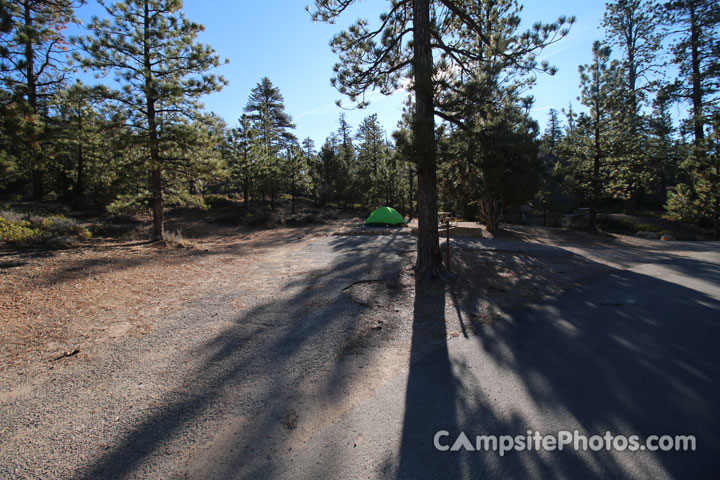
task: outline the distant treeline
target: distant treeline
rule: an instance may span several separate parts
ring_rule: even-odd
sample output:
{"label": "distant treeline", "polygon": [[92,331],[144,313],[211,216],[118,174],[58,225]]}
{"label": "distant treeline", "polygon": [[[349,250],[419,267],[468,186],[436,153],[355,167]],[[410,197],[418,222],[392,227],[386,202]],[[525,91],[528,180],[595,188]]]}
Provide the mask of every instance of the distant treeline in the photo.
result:
{"label": "distant treeline", "polygon": [[[199,97],[219,90],[228,82],[211,71],[223,63],[210,46],[195,41],[203,27],[185,18],[179,0],[130,0],[103,3],[105,14],[89,23],[83,36],[68,39],[64,33],[81,2],[70,0],[0,1],[0,196],[6,200],[55,200],[98,211],[152,210],[154,218],[153,239],[162,239],[166,206],[204,206],[207,194],[225,194],[244,200],[244,209],[263,202],[274,208],[280,195],[300,196],[342,207],[391,205],[408,214],[417,214],[418,189],[427,189],[427,172],[417,157],[424,141],[413,98],[409,98],[403,120],[389,131],[371,114],[353,129],[340,114],[337,128],[318,149],[311,139],[297,140],[281,94],[267,77],[258,81],[234,127],[200,107]],[[720,212],[720,10],[714,0],[680,0],[663,3],[627,0],[608,1],[602,24],[605,39],[594,43],[591,62],[579,67],[582,109],[550,110],[547,129],[542,133],[530,115],[534,99],[527,93],[538,73],[554,74],[553,66],[535,60],[539,50],[565,37],[574,19],[561,16],[555,24],[537,24],[525,32],[519,30],[519,4],[512,0],[467,2],[448,0],[437,6],[431,1],[430,30],[457,34],[433,37],[432,95],[435,118],[433,147],[437,170],[430,173],[441,209],[484,222],[491,230],[522,204],[544,214],[588,206],[591,230],[596,228],[598,209],[664,208],[670,218],[714,227],[718,237]],[[341,53],[335,79],[337,88],[355,101],[367,87],[388,92],[404,78],[411,91],[417,88],[408,44],[392,41],[393,22],[404,22],[412,2],[397,2],[382,27],[390,32],[375,44],[362,23],[333,38],[334,49]],[[73,77],[79,67],[113,82],[87,86]],[[317,2],[316,20],[332,19],[334,2]],[[364,70],[356,64],[375,55],[377,62]],[[687,114],[673,119],[676,105]]]}

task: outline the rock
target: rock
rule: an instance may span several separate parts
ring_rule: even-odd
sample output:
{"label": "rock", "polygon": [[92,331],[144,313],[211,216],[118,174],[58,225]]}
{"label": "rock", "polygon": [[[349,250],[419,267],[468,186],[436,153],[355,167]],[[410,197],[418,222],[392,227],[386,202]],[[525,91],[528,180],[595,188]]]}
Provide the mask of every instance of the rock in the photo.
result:
{"label": "rock", "polygon": [[671,234],[663,234],[660,239],[660,240],[665,241],[676,241],[677,239]]}
{"label": "rock", "polygon": [[584,231],[589,229],[590,222],[589,213],[583,209],[583,210],[578,213],[570,215],[565,216],[562,223],[565,228],[576,230],[580,230]]}
{"label": "rock", "polygon": [[483,231],[481,227],[459,227],[459,226],[451,230],[451,237],[454,236],[475,237],[479,238],[483,237]]}
{"label": "rock", "polygon": [[640,231],[635,234],[636,237],[647,239],[651,239],[655,240],[659,239],[659,233],[650,231]]}

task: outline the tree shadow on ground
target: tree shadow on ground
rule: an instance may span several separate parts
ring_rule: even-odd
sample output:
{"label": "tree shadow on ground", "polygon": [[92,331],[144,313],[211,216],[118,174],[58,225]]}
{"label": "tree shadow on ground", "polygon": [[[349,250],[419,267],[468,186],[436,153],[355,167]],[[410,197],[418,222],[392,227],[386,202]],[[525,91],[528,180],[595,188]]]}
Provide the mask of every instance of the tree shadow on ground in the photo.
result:
{"label": "tree shadow on ground", "polygon": [[[489,322],[466,322],[471,333],[465,345],[448,351],[442,347],[410,365],[400,462],[394,478],[713,478],[720,464],[719,419],[715,410],[720,400],[720,355],[716,347],[720,338],[720,298],[651,276],[616,270],[610,278],[600,279],[502,319]],[[694,452],[624,452],[614,451],[510,452],[501,457],[497,452],[438,451],[432,446],[435,433],[444,429],[450,434],[441,442],[449,447],[463,430],[475,446],[475,435],[524,435],[532,429],[547,434],[576,429],[586,436],[612,434],[638,435],[642,441],[650,435],[695,435],[698,449]],[[671,263],[671,268],[717,284],[718,265],[685,258]],[[480,287],[481,280],[450,286],[456,297]]]}
{"label": "tree shadow on ground", "polygon": [[[396,451],[373,451],[374,471],[356,471],[352,444],[325,443],[320,451],[309,447],[297,454],[304,460],[318,456],[311,469],[294,471],[289,456],[365,402],[374,402],[373,392],[353,390],[368,379],[363,368],[381,349],[373,349],[372,306],[359,303],[344,291],[357,281],[397,282],[413,253],[410,238],[392,237],[339,237],[314,243],[286,258],[292,264],[295,255],[310,256],[313,266],[293,280],[276,279],[277,294],[230,316],[230,324],[193,350],[187,376],[168,397],[167,407],[148,415],[110,451],[78,476],[82,478],[125,478],[144,474],[146,465],[165,455],[184,433],[232,411],[236,413],[231,422],[195,440],[195,450],[187,453],[186,474],[192,478],[319,478],[350,477],[405,478],[557,477],[706,476],[720,457],[715,433],[720,430],[716,412],[720,363],[716,348],[720,335],[717,319],[718,300],[695,290],[644,275],[616,270],[613,275],[511,315],[485,319],[477,309],[477,295],[495,284],[499,297],[509,270],[518,273],[511,286],[541,293],[549,278],[543,273],[542,255],[566,255],[570,268],[596,268],[595,263],[552,246],[531,255],[509,255],[501,264],[481,269],[470,263],[465,280],[449,286],[419,285],[408,300],[397,287],[375,292],[410,307],[412,316],[387,315],[383,333],[401,335],[404,320],[409,323],[409,366],[405,388],[399,393],[404,408]],[[503,457],[491,452],[439,452],[432,446],[435,432],[446,429],[450,445],[463,429],[469,435],[524,435],[530,428],[548,433],[577,429],[590,435],[607,431],[629,434],[696,434],[699,452],[619,454],[615,452],[510,452]],[[708,270],[701,275],[712,276],[713,269],[687,260],[680,264],[687,271]],[[377,404],[377,422],[395,407]],[[455,329],[462,329],[469,338],[451,340]],[[510,306],[490,297],[488,305]],[[336,252],[332,259],[326,258],[328,249]]]}
{"label": "tree shadow on ground", "polygon": [[[357,356],[348,351],[348,343],[358,342],[371,326],[358,321],[367,307],[352,300],[343,290],[357,280],[381,278],[394,280],[407,263],[405,253],[411,249],[409,238],[400,239],[401,249],[396,237],[333,237],[324,247],[313,244],[289,256],[286,261],[292,264],[294,255],[312,256],[318,265],[292,281],[276,278],[277,296],[230,315],[229,326],[198,346],[190,355],[194,360],[184,381],[168,395],[167,407],[148,416],[116,446],[78,477],[85,478],[126,478],[143,472],[144,465],[162,453],[171,441],[196,425],[216,415],[218,406],[238,412],[238,424],[232,426],[232,450],[226,450],[227,445],[217,445],[218,451],[205,451],[201,454],[219,461],[199,460],[187,468],[201,477],[222,478],[232,476],[244,478],[272,477],[273,466],[266,457],[292,443],[293,439],[304,434],[305,408],[313,409],[318,415],[330,411],[343,395],[343,391],[359,374],[341,370]],[[330,260],[323,255],[328,246],[339,253]]]}

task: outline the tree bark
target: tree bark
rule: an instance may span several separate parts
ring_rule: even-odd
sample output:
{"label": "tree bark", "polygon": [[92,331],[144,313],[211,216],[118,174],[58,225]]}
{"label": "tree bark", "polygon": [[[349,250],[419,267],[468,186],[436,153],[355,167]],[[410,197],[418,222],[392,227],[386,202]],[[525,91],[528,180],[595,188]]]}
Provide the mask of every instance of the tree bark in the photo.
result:
{"label": "tree bark", "polygon": [[159,167],[152,170],[151,178],[153,198],[152,206],[153,210],[153,217],[152,240],[155,241],[161,241],[164,235],[164,203],[163,192],[162,171]]}
{"label": "tree bark", "polygon": [[411,217],[415,215],[414,214],[413,202],[415,198],[414,191],[414,178],[412,165],[410,165],[408,171],[409,189],[408,202],[408,206],[409,214]]}
{"label": "tree bark", "polygon": [[246,210],[249,206],[249,192],[250,186],[249,177],[247,173],[246,173],[244,177],[243,190],[243,205]]}
{"label": "tree bark", "polygon": [[29,1],[24,1],[23,6],[25,37],[24,52],[26,65],[25,66],[25,72],[27,84],[27,94],[28,104],[31,110],[31,114],[33,119],[28,131],[28,143],[29,147],[32,188],[32,196],[33,200],[38,201],[42,199],[44,195],[44,174],[42,168],[42,151],[40,147],[37,132],[37,121],[39,118],[36,75],[34,70],[35,66],[35,54],[33,42],[33,37],[30,33],[34,27],[31,6]]}
{"label": "tree bark", "polygon": [[81,199],[84,193],[84,164],[83,139],[82,131],[83,127],[83,122],[81,100],[78,100],[77,109],[77,165],[76,174],[75,197],[78,201]]}
{"label": "tree bark", "polygon": [[292,179],[291,192],[291,213],[295,215],[295,179],[294,175]]}
{"label": "tree bark", "polygon": [[590,209],[589,228],[590,232],[597,233],[597,206],[599,197],[600,189],[599,173],[600,169],[600,116],[599,112],[600,106],[597,104],[596,111],[596,115],[594,129],[594,150],[593,163],[592,186],[592,196]]}
{"label": "tree bark", "polygon": [[75,195],[76,199],[81,199],[84,193],[84,160],[82,139],[79,139],[78,143],[77,156],[77,169]]}
{"label": "tree bark", "polygon": [[600,157],[599,132],[599,128],[596,128],[595,149],[596,149],[593,160],[592,192],[592,197],[590,209],[589,230],[592,233],[597,233],[597,210],[600,193],[600,183],[599,179],[600,161]]}
{"label": "tree bark", "polygon": [[695,141],[696,146],[701,146],[704,139],[704,126],[702,98],[703,96],[701,80],[700,61],[700,28],[696,10],[694,5],[690,1],[691,39],[691,51],[692,85],[691,98],[693,106],[693,118]]}
{"label": "tree bark", "polygon": [[152,93],[154,89],[152,75],[149,39],[150,20],[148,0],[146,0],[144,6],[144,62],[146,89],[147,116],[150,144],[151,166],[151,183],[153,216],[152,241],[161,241],[164,235],[164,206],[162,172],[159,145],[155,104],[156,100]]}
{"label": "tree bark", "polygon": [[[716,241],[720,240],[720,196],[716,193],[713,197],[713,239]],[[720,167],[716,161],[714,168],[714,175],[715,179],[720,178]],[[717,185],[713,190],[717,193]]]}
{"label": "tree bark", "polygon": [[416,112],[414,122],[414,132],[413,147],[418,169],[418,249],[415,273],[417,279],[421,281],[444,277],[444,269],[439,244],[437,213],[437,185],[436,144],[434,126],[434,106],[432,76],[433,72],[432,48],[430,41],[430,0],[413,0],[413,42],[414,50],[413,69],[415,84],[415,96]]}

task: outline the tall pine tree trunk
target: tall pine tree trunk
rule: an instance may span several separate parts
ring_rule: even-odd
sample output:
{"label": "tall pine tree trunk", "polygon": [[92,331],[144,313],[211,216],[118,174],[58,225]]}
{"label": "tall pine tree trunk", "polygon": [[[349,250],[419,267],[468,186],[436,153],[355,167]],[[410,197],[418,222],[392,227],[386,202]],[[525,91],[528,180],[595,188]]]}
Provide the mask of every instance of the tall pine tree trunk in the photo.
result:
{"label": "tall pine tree trunk", "polygon": [[296,213],[295,206],[295,197],[296,199],[295,193],[295,189],[296,187],[294,174],[292,178],[291,189],[291,213],[294,214]]}
{"label": "tall pine tree trunk", "polygon": [[413,203],[415,199],[414,184],[414,177],[412,165],[410,165],[408,171],[409,186],[408,205],[409,214],[411,217],[415,215],[414,207]]}
{"label": "tall pine tree trunk", "polygon": [[33,200],[37,201],[41,200],[44,195],[44,176],[42,168],[42,152],[38,136],[38,128],[39,114],[36,75],[34,70],[35,66],[35,56],[32,31],[34,28],[30,1],[24,1],[23,7],[25,35],[24,52],[26,65],[25,66],[25,72],[27,84],[27,96],[32,120],[31,124],[28,128],[28,139],[32,186],[32,196]]}
{"label": "tall pine tree trunk", "polygon": [[164,206],[162,172],[159,150],[159,144],[155,104],[157,99],[150,93],[154,91],[150,53],[150,14],[148,1],[146,0],[144,6],[144,64],[147,101],[147,116],[150,144],[151,166],[151,183],[153,216],[152,241],[161,241],[164,235]]}
{"label": "tall pine tree trunk", "polygon": [[600,167],[601,149],[600,136],[601,132],[600,125],[600,99],[596,99],[596,103],[594,123],[594,152],[593,159],[592,188],[592,193],[589,223],[589,231],[593,233],[597,233],[597,211],[600,194]]}
{"label": "tall pine tree trunk", "polygon": [[430,41],[430,15],[429,0],[413,0],[413,39],[414,51],[413,68],[415,84],[415,95],[416,109],[413,147],[418,169],[418,221],[419,225],[417,258],[415,273],[418,280],[427,280],[444,276],[444,272],[439,245],[439,239],[437,217],[437,182],[436,147],[434,127],[434,106],[432,76],[433,72],[432,48]]}
{"label": "tall pine tree trunk", "polygon": [[152,239],[154,241],[161,241],[164,235],[164,202],[163,193],[162,170],[159,168],[153,168],[151,175],[152,191],[153,197],[152,204],[153,216]]}
{"label": "tall pine tree trunk", "polygon": [[695,141],[695,146],[701,146],[704,139],[704,124],[702,99],[703,95],[701,82],[700,57],[700,27],[695,7],[691,2],[690,6],[691,34],[691,60],[692,78],[691,76],[692,85],[691,98],[693,106],[693,118]]}
{"label": "tall pine tree trunk", "polygon": [[[713,239],[716,241],[720,240],[720,196],[718,193],[717,185],[713,190],[716,194],[712,195],[713,205],[712,212],[713,216]],[[720,165],[716,160],[715,166],[710,168],[714,168],[714,178],[720,178]]]}
{"label": "tall pine tree trunk", "polygon": [[[628,44],[628,63],[629,67],[628,78],[628,89],[630,93],[630,133],[631,137],[630,154],[633,156],[640,155],[639,146],[635,143],[639,141],[638,116],[637,67],[635,57],[635,49],[631,40]],[[634,177],[627,189],[629,189],[627,201],[625,207],[627,214],[632,215],[636,213],[638,187],[634,183]],[[632,20],[629,26],[630,30],[629,38],[634,38]],[[635,170],[635,159],[631,163],[632,173],[637,173]]]}
{"label": "tall pine tree trunk", "polygon": [[153,241],[161,241],[164,235],[164,208],[163,185],[161,162],[159,152],[159,142],[157,132],[156,116],[154,100],[148,98],[148,120],[150,139],[150,149],[152,170],[151,171],[151,180],[152,202],[153,217],[152,238]]}
{"label": "tall pine tree trunk", "polygon": [[249,192],[250,186],[249,177],[246,173],[244,177],[243,190],[243,205],[245,209],[249,208]]}
{"label": "tall pine tree trunk", "polygon": [[78,141],[77,156],[76,183],[75,188],[75,198],[79,201],[81,199],[84,193],[84,157],[83,146],[82,127],[83,129],[81,108],[78,108],[78,134],[77,143]]}

